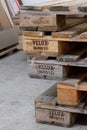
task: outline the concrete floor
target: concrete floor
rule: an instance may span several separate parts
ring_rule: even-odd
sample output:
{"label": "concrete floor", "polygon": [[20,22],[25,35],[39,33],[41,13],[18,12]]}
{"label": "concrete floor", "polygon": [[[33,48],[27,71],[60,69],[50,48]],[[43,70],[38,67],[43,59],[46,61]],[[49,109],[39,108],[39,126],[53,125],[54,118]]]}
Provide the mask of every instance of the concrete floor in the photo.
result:
{"label": "concrete floor", "polygon": [[[34,101],[35,97],[39,96],[41,93],[55,83],[55,81],[43,80],[36,79],[32,79],[28,77],[28,73],[29,69],[26,61],[26,57],[23,53],[19,52],[10,56],[0,59],[0,130],[67,130],[67,128],[65,128],[57,126],[52,126],[44,124],[39,124],[35,122],[35,118]],[[70,129],[75,130],[87,130],[87,125],[76,124]]]}

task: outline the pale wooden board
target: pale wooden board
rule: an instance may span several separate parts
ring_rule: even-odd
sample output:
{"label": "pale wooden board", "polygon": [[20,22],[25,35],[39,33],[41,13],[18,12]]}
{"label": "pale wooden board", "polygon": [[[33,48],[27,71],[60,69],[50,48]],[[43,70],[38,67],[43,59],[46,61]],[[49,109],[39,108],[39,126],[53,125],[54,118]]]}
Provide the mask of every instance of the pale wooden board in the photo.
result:
{"label": "pale wooden board", "polygon": [[49,109],[43,108],[45,109],[39,108],[35,108],[35,113],[36,121],[42,123],[47,123],[52,125],[56,125],[66,127],[70,127],[75,123],[76,119],[76,114],[71,113],[69,112],[61,111],[53,109]]}
{"label": "pale wooden board", "polygon": [[82,33],[81,32],[80,37],[82,39],[86,39],[87,41],[87,31]]}
{"label": "pale wooden board", "polygon": [[80,0],[79,1],[77,0],[72,1],[74,0],[68,0],[64,1],[66,0],[60,0],[62,1],[55,0],[57,1],[42,2],[44,3],[34,4],[29,6],[25,6],[24,8],[24,5],[21,9],[25,10],[23,9],[28,10],[35,10],[39,11],[47,9],[50,9],[52,11],[61,11],[64,10],[62,11],[76,10],[78,7],[79,6],[87,3],[87,1],[85,0],[84,1]]}
{"label": "pale wooden board", "polygon": [[65,16],[64,15],[62,16],[58,15],[60,16],[56,15],[48,15],[50,16],[46,15],[34,15],[33,13],[33,15],[26,13],[25,14],[21,13],[20,16],[20,26],[23,27],[31,27],[29,28],[33,27],[37,27],[35,28],[40,27],[44,28],[43,27],[45,28],[47,27],[51,28],[52,31],[56,31],[61,28],[61,27],[65,25]]}
{"label": "pale wooden board", "polygon": [[32,60],[28,60],[29,69],[29,73],[30,77],[37,78],[52,79],[53,80],[57,79],[55,80],[60,80],[64,79],[64,78],[65,74],[64,76],[63,66],[59,65],[56,64],[56,60],[51,60],[51,63],[49,63],[49,60],[39,60],[35,59],[37,60],[33,59]]}
{"label": "pale wooden board", "polygon": [[81,24],[80,24],[73,27],[72,27],[60,32],[56,32],[52,33],[53,38],[54,37],[65,38],[70,38],[75,36],[87,30],[87,23],[86,22]]}
{"label": "pale wooden board", "polygon": [[[43,39],[43,37],[41,38],[33,37],[23,36],[23,48],[25,53],[28,54],[43,56],[55,56],[55,57],[59,55],[61,55],[68,51],[74,47],[77,45],[75,44],[71,44],[68,42],[64,42],[56,40],[50,40],[52,39],[46,40],[48,39]],[[37,34],[39,33],[38,31]]]}
{"label": "pale wooden board", "polygon": [[23,31],[23,36],[26,36],[27,38],[30,37],[42,37],[46,34],[44,32],[40,31]]}
{"label": "pale wooden board", "polygon": [[[83,45],[79,44],[79,46],[77,43],[77,47],[74,48],[68,52],[63,55],[62,55],[58,57],[57,58],[58,61],[73,62],[75,62],[87,56],[87,45],[83,44],[85,45],[81,44]],[[75,44],[74,42],[73,44]]]}
{"label": "pale wooden board", "polygon": [[[55,99],[56,97],[52,95],[54,95],[57,93],[56,84],[55,85],[51,87],[43,93],[38,97],[35,99],[35,107],[38,108],[45,109],[56,110],[60,110],[61,111],[62,110],[63,111],[75,113],[80,113],[87,114],[87,104],[86,106],[87,102],[86,100],[87,98],[86,96],[79,105],[75,107],[69,106],[65,106],[59,105],[57,104],[56,106],[57,99]],[[48,95],[48,98],[48,99],[47,98],[45,98],[45,95]],[[48,100],[49,99],[51,99],[49,103],[49,100]],[[51,92],[51,96],[50,93],[49,92]],[[50,103],[52,102],[53,102],[55,103]],[[55,90],[55,94],[54,93]]]}
{"label": "pale wooden board", "polygon": [[85,67],[87,67],[87,58],[84,58],[76,62],[67,62],[63,61],[61,62],[57,62],[57,64],[65,66],[69,66],[67,65],[72,66]]}

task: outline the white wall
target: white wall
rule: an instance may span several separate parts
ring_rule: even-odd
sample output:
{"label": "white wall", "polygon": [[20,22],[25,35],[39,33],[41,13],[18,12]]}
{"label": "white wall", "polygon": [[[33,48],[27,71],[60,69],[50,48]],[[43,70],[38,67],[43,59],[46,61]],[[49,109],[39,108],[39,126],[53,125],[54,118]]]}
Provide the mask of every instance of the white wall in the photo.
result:
{"label": "white wall", "polygon": [[51,0],[22,0],[24,5],[29,5],[30,4],[42,2],[49,1]]}

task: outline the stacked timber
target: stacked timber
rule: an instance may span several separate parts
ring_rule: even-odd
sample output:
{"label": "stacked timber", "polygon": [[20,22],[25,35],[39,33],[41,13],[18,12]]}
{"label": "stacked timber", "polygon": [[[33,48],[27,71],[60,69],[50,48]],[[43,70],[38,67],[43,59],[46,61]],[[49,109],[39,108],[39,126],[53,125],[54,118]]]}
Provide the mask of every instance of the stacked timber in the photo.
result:
{"label": "stacked timber", "polygon": [[26,54],[27,54],[30,71],[29,73],[31,77],[50,79],[55,79],[60,80],[58,83],[35,99],[35,103],[36,121],[39,122],[54,124],[70,127],[74,124],[77,118],[79,113],[86,114],[87,114],[87,100],[86,102],[87,94],[87,0],[60,0],[53,1],[55,0],[51,1],[28,6],[22,6],[20,12],[20,26],[23,32],[23,49]]}
{"label": "stacked timber", "polygon": [[[54,1],[51,1],[28,6],[22,6],[20,10],[20,27],[23,33],[22,32],[23,51],[27,54],[30,71],[29,74],[32,77],[36,78],[55,79],[61,79],[65,77],[65,73],[63,77],[63,71],[62,66],[58,64],[58,62],[62,60],[62,59],[68,61],[76,61],[80,59],[86,55],[86,49],[84,46],[81,51],[81,45],[80,47],[79,46],[81,42],[86,42],[86,41],[87,21],[86,12],[81,10],[83,7],[84,9],[83,5],[86,5],[87,1],[85,0],[84,1],[80,0],[73,0],[62,0],[60,1],[58,0]],[[61,72],[60,76],[56,76],[59,74],[55,74],[60,71],[62,71]],[[80,49],[78,53],[76,51],[79,47]],[[70,55],[72,52],[74,53],[72,54]],[[75,51],[75,52],[73,52],[74,49]],[[78,54],[74,54],[75,53],[77,53]],[[57,64],[57,68],[56,65],[56,63]]]}

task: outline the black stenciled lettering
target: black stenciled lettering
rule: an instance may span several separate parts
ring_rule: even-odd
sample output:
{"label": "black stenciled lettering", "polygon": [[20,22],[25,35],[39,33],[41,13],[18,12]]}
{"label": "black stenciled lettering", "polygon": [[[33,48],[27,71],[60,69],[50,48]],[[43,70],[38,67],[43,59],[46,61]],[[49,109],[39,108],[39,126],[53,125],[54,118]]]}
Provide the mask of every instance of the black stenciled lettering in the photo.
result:
{"label": "black stenciled lettering", "polygon": [[45,50],[45,51],[48,50],[48,47],[43,47],[33,46],[33,49],[36,50],[42,51]]}
{"label": "black stenciled lettering", "polygon": [[48,46],[49,42],[44,40],[39,41],[41,40],[32,40],[33,45],[39,46],[37,45],[44,46]]}
{"label": "black stenciled lettering", "polygon": [[64,115],[65,116],[64,112],[58,111],[50,111],[49,113],[49,117],[52,118],[59,118],[64,119]]}
{"label": "black stenciled lettering", "polygon": [[51,70],[53,72],[55,68],[53,67],[55,66],[44,64],[39,64],[38,67],[38,69]]}

